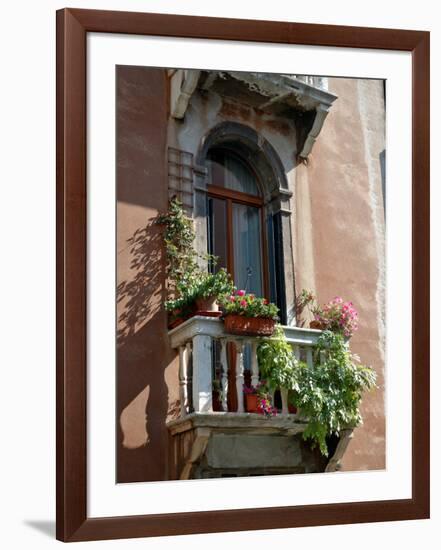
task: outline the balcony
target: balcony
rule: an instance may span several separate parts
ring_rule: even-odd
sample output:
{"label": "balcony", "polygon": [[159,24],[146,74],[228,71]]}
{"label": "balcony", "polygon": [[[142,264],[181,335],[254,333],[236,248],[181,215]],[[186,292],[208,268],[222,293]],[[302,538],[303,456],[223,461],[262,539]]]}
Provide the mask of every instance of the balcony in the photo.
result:
{"label": "balcony", "polygon": [[[245,412],[243,388],[245,379],[244,374],[244,356],[245,346],[249,344],[251,383],[255,387],[259,381],[259,371],[256,352],[258,341],[257,337],[242,337],[225,333],[223,322],[216,318],[196,316],[189,319],[169,332],[171,346],[179,352],[180,412],[183,418],[191,412],[200,413],[213,413],[212,399],[214,363],[214,342],[218,342],[220,353],[221,379],[222,411],[229,412],[227,403],[229,371],[229,364],[227,350],[228,343],[234,344],[236,350],[235,377],[235,388],[237,404],[237,408],[234,412],[241,413]],[[313,366],[313,349],[321,333],[320,330],[283,326],[287,340],[291,346],[296,357],[302,359],[311,367]],[[282,405],[281,410],[282,415],[288,415],[288,396],[286,390],[280,389]]]}
{"label": "balcony", "polygon": [[[352,436],[352,428],[342,431],[330,457],[326,458],[303,441],[301,435],[307,425],[305,419],[289,413],[287,392],[280,391],[281,408],[275,417],[265,417],[259,414],[245,412],[243,385],[245,380],[244,367],[246,363],[244,349],[248,347],[247,357],[250,368],[250,383],[256,385],[260,379],[256,351],[259,338],[234,336],[225,332],[223,322],[219,319],[200,316],[194,316],[169,332],[170,344],[179,353],[180,417],[167,423],[172,442],[169,460],[169,479],[179,479],[248,476],[334,471],[340,469],[340,461]],[[322,331],[317,330],[284,326],[284,331],[295,355],[313,368],[313,350]],[[229,389],[236,393],[237,407],[229,411],[227,398],[229,375],[228,344],[235,345],[234,387]],[[213,411],[212,391],[215,362],[220,364],[220,378],[223,398],[220,411]]]}

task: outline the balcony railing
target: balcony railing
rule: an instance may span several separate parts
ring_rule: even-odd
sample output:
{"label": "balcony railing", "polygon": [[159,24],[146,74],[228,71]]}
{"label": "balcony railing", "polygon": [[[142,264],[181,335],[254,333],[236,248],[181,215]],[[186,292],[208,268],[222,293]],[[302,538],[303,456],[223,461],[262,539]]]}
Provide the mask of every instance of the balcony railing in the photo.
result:
{"label": "balcony railing", "polygon": [[[235,412],[243,413],[245,409],[243,387],[245,379],[244,372],[244,350],[248,343],[250,351],[250,359],[251,383],[254,387],[259,381],[259,371],[256,350],[259,339],[255,337],[244,337],[228,334],[224,331],[224,324],[220,319],[200,316],[194,316],[169,332],[171,346],[179,352],[179,369],[181,418],[192,412],[199,413],[209,413],[213,411],[212,395],[213,389],[213,378],[215,355],[215,342],[218,342],[219,358],[221,373],[220,377],[222,401],[222,411],[229,412],[227,399],[229,374],[228,350],[227,345],[231,342],[235,347],[235,389],[237,400],[237,408]],[[311,367],[313,366],[313,350],[321,333],[320,330],[283,326],[287,340],[291,346],[296,357],[303,360]],[[288,414],[288,395],[286,390],[280,389],[281,403],[281,414]]]}
{"label": "balcony railing", "polygon": [[316,88],[327,91],[327,78],[320,76],[299,75],[289,74],[288,77],[305,83],[310,86]]}

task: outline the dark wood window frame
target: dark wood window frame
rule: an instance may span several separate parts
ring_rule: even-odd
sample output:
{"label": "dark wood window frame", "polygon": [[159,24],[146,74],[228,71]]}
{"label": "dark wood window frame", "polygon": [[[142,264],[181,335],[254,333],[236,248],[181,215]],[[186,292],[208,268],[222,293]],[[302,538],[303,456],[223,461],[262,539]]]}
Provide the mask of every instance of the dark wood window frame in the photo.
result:
{"label": "dark wood window frame", "polygon": [[260,221],[261,243],[261,263],[263,287],[264,297],[269,298],[269,283],[267,239],[265,229],[265,211],[263,198],[213,185],[207,185],[207,199],[211,197],[226,201],[226,210],[227,226],[226,230],[227,238],[227,269],[234,279],[234,253],[233,230],[233,203],[259,208]]}

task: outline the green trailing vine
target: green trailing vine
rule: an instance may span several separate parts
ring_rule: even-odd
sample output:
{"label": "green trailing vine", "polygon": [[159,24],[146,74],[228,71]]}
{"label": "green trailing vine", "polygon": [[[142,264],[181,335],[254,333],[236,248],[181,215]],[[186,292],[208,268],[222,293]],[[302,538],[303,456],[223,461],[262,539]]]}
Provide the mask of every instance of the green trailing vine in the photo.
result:
{"label": "green trailing vine", "polygon": [[185,213],[182,204],[177,198],[172,198],[169,203],[168,211],[157,218],[157,223],[164,226],[163,238],[166,252],[166,274],[168,282],[168,300],[164,303],[167,311],[181,310],[181,315],[186,316],[191,310],[192,306],[196,299],[221,296],[233,293],[234,287],[231,277],[226,270],[222,268],[213,273],[200,269],[198,261],[201,260],[215,267],[217,259],[214,255],[198,253],[194,248],[195,234],[193,222]]}
{"label": "green trailing vine", "polygon": [[314,449],[317,445],[323,455],[328,456],[327,438],[333,434],[338,436],[342,429],[359,426],[362,422],[359,407],[363,392],[375,387],[376,375],[373,370],[360,364],[357,356],[351,353],[343,335],[337,332],[325,331],[320,335],[314,354],[314,366],[311,368],[305,363],[296,359],[281,327],[277,326],[274,337],[261,340],[256,348],[260,372],[271,389],[283,388],[289,390],[291,404],[297,407],[300,417],[306,419],[307,425],[302,437],[311,442]]}
{"label": "green trailing vine", "polygon": [[359,408],[363,392],[375,387],[376,375],[373,369],[360,364],[357,356],[351,353],[342,335],[336,332],[324,331],[318,340],[314,358],[314,368],[309,368],[304,362],[296,362],[296,376],[298,388],[292,397],[292,404],[297,407],[301,416],[307,419],[308,424],[303,434],[304,440],[311,440],[313,448],[317,445],[323,455],[328,455],[326,438],[333,434],[338,436],[341,430],[348,427],[355,427],[363,423]]}
{"label": "green trailing vine", "polygon": [[299,390],[298,386],[296,360],[291,347],[289,343],[287,342],[283,328],[277,324],[274,334],[271,338],[261,339],[257,347],[257,355],[259,368],[262,378],[266,380],[268,385],[272,389],[285,388],[289,390]]}
{"label": "green trailing vine", "polygon": [[178,298],[185,295],[185,289],[194,282],[194,279],[198,270],[198,255],[194,249],[193,245],[195,238],[195,233],[192,220],[186,215],[182,206],[179,200],[175,198],[169,201],[168,211],[157,218],[157,223],[164,226],[163,240],[164,240],[166,255],[166,271],[169,287],[169,295]]}

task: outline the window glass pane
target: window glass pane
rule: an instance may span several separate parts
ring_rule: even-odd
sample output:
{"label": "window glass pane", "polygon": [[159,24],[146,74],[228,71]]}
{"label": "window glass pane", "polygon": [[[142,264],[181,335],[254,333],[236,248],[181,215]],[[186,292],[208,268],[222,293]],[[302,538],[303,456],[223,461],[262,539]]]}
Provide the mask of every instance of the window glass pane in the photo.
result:
{"label": "window glass pane", "polygon": [[234,154],[223,150],[211,150],[208,155],[208,162],[209,178],[210,184],[236,191],[258,196],[260,194],[255,176],[247,164]]}
{"label": "window glass pane", "polygon": [[228,244],[226,230],[227,226],[226,213],[226,200],[210,197],[208,198],[208,210],[209,214],[208,219],[208,235],[209,239],[208,244],[208,252],[218,257],[217,265],[213,267],[216,271],[222,267],[227,267],[227,248]]}
{"label": "window glass pane", "polygon": [[234,281],[238,289],[244,289],[259,296],[263,296],[261,245],[260,213],[258,208],[241,204],[233,203],[233,237],[234,259]]}

